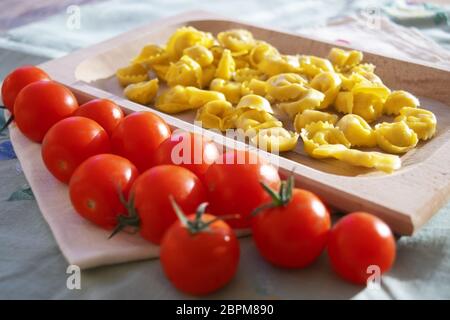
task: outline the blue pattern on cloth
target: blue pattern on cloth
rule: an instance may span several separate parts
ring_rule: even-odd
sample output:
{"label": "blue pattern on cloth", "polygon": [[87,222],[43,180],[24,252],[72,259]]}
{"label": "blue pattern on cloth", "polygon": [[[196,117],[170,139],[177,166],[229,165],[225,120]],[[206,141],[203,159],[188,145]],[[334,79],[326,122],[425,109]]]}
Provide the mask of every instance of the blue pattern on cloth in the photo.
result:
{"label": "blue pattern on cloth", "polygon": [[[58,248],[48,226],[42,217],[13,150],[6,130],[0,137],[0,298],[84,298],[88,299],[119,298],[133,299],[192,298],[176,291],[165,278],[158,261],[142,261],[82,271],[81,290],[70,290],[66,288],[67,272],[67,263]],[[448,48],[450,43],[449,29],[445,22],[449,8],[424,6],[425,10],[436,12],[431,16],[433,27],[429,27],[430,19],[417,16],[413,19],[405,19],[399,14],[401,6],[416,5],[412,2],[392,1],[325,1],[253,0],[247,1],[225,0],[197,3],[179,0],[161,1],[145,1],[135,0],[125,1],[111,0],[81,7],[81,30],[70,30],[64,27],[67,19],[67,13],[58,14],[47,19],[8,31],[0,35],[0,47],[49,58],[59,57],[80,47],[87,46],[162,17],[193,9],[204,9],[256,23],[296,31],[304,27],[318,26],[330,19],[373,6],[383,6],[384,12],[398,23],[409,25],[410,23]],[[381,288],[373,289],[356,287],[340,280],[331,271],[324,255],[310,269],[286,271],[271,267],[259,257],[250,238],[241,239],[241,261],[238,274],[229,286],[215,294],[210,298],[287,299],[321,298],[330,299],[450,298],[450,209],[448,205],[413,237],[399,239],[397,261],[392,271],[384,278]],[[0,126],[5,123],[4,114],[0,111]]]}

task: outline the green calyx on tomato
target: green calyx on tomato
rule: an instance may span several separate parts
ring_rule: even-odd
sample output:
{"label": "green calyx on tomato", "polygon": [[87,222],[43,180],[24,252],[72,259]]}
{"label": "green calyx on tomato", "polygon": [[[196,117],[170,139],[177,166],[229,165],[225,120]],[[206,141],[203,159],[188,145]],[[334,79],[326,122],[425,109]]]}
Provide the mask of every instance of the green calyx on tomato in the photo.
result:
{"label": "green calyx on tomato", "polygon": [[263,182],[260,183],[263,188],[271,197],[272,201],[269,203],[264,204],[254,210],[252,213],[253,217],[264,210],[273,208],[277,207],[286,206],[291,201],[292,197],[292,193],[294,186],[294,176],[290,175],[288,179],[281,182],[279,191],[277,193],[273,190]]}
{"label": "green calyx on tomato", "polygon": [[140,218],[136,210],[134,202],[134,194],[132,193],[130,194],[130,198],[127,202],[122,192],[119,191],[119,197],[120,201],[125,207],[127,211],[127,215],[122,214],[117,216],[117,225],[111,234],[107,239],[111,239],[115,235],[127,227],[132,227],[136,232],[140,225]]}
{"label": "green calyx on tomato", "polygon": [[178,205],[172,195],[170,195],[169,199],[174,210],[178,218],[182,224],[188,231],[192,235],[202,232],[209,231],[209,226],[219,220],[234,219],[240,217],[237,215],[229,215],[225,216],[217,217],[205,223],[202,218],[203,214],[204,214],[209,203],[206,202],[202,203],[197,207],[194,220],[189,220],[183,211]]}

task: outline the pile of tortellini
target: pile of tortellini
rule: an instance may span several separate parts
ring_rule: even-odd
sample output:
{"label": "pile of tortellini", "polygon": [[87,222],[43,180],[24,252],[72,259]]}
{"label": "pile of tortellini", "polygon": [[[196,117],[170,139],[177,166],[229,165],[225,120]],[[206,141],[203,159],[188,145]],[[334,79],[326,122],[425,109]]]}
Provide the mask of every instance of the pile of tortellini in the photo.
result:
{"label": "pile of tortellini", "polygon": [[[305,153],[314,158],[333,158],[355,165],[391,172],[401,166],[399,155],[415,147],[419,140],[429,140],[436,132],[436,118],[432,112],[419,108],[420,101],[407,91],[391,91],[374,72],[375,66],[363,62],[363,52],[332,48],[327,59],[309,55],[284,55],[267,42],[256,40],[248,30],[236,29],[220,32],[215,39],[210,33],[200,31],[192,27],[182,27],[174,32],[164,47],[153,44],[145,46],[127,67],[117,70],[116,75],[128,99],[144,105],[154,104],[157,109],[170,114],[197,109],[196,121],[200,121],[203,127],[224,132],[230,129],[242,129],[252,144],[269,151],[280,152],[292,150],[297,146],[299,137],[303,140]],[[159,81],[166,83],[168,88],[158,95]],[[394,116],[393,122],[381,122],[380,117]],[[379,148],[385,152],[359,150],[354,148]],[[282,119],[290,118],[289,125],[284,126]],[[149,73],[156,75],[150,80]]]}

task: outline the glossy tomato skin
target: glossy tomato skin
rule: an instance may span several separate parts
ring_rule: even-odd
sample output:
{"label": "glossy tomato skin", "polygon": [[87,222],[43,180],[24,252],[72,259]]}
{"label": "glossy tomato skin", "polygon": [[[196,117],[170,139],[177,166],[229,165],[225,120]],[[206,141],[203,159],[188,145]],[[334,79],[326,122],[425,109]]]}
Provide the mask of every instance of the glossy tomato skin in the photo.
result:
{"label": "glossy tomato skin", "polygon": [[[235,274],[238,266],[240,253],[239,243],[232,229],[224,221],[218,220],[210,225],[210,230],[194,234],[190,234],[188,230],[178,221],[171,226],[164,237],[160,249],[160,261],[164,271],[169,280],[173,283],[175,287],[184,292],[195,295],[204,295],[215,291],[221,288],[231,281]],[[207,222],[216,217],[205,213],[202,217],[202,221]],[[193,220],[195,215],[189,215],[188,219]]]}
{"label": "glossy tomato skin", "polygon": [[122,109],[116,104],[112,101],[107,99],[95,99],[81,105],[74,113],[73,115],[76,116],[86,117],[95,121],[104,128],[107,133],[111,136],[113,131],[120,122],[124,117]]}
{"label": "glossy tomato skin", "polygon": [[158,116],[150,112],[136,112],[126,116],[118,125],[113,132],[111,139],[113,153],[117,154],[126,158],[133,162],[141,173],[148,169],[156,164],[155,157],[155,152],[161,143],[170,136],[170,129],[164,120]]}
{"label": "glossy tomato skin", "polygon": [[14,104],[17,96],[22,89],[29,84],[35,82],[43,80],[50,80],[49,75],[39,68],[32,66],[27,65],[18,68],[6,76],[3,82],[1,93],[4,104],[11,113],[14,113]]}
{"label": "glossy tomato skin", "polygon": [[41,152],[44,163],[53,176],[64,183],[68,183],[72,174],[81,163],[88,158],[94,155],[110,152],[110,144],[109,137],[104,129],[97,123],[90,119],[82,117],[70,117],[60,121],[50,128],[43,140]]}
{"label": "glossy tomato skin", "polygon": [[99,226],[106,229],[111,229],[115,227],[117,223],[117,216],[121,214],[126,214],[126,209],[120,201],[119,194],[119,190],[127,200],[132,185],[138,176],[138,172],[135,166],[128,160],[119,156],[110,154],[102,154],[91,157],[82,163],[75,171],[70,180],[69,187],[70,199],[75,209],[81,216]]}
{"label": "glossy tomato skin", "polygon": [[174,132],[172,135],[161,143],[156,152],[155,157],[157,165],[170,164],[179,165],[191,171],[199,177],[201,181],[204,181],[204,177],[209,167],[219,156],[219,152],[216,145],[211,141],[200,135],[186,132]]}
{"label": "glossy tomato skin", "polygon": [[368,278],[372,273],[367,267],[374,265],[380,268],[381,273],[387,272],[394,263],[396,251],[396,246],[394,238],[390,229],[382,220],[368,213],[362,212],[356,212],[347,215],[340,219],[331,230],[328,245],[328,254],[331,265],[338,275],[351,282],[357,284],[366,284]]}
{"label": "glossy tomato skin", "polygon": [[181,167],[170,165],[156,166],[142,173],[136,181],[132,188],[132,193],[134,196],[134,202],[136,210],[140,218],[140,233],[142,237],[156,244],[160,244],[165,232],[178,219],[169,200],[169,196],[172,195],[177,203],[184,212],[194,212],[199,205],[207,200],[205,188],[197,176],[190,171]]}
{"label": "glossy tomato skin", "polygon": [[294,189],[291,200],[287,205],[273,208],[262,211],[255,216],[252,221],[252,228],[253,238],[257,248],[261,255],[267,260],[276,266],[288,268],[300,268],[308,266],[318,258],[326,246],[328,236],[331,225],[330,216],[328,210],[319,198],[311,192],[301,189]]}
{"label": "glossy tomato skin", "polygon": [[30,84],[23,88],[18,95],[14,104],[14,112],[16,124],[22,133],[30,139],[40,143],[49,129],[57,122],[72,115],[74,111],[78,108],[77,100],[70,90],[59,84],[53,81],[38,81]]}
{"label": "glossy tomato skin", "polygon": [[263,182],[274,190],[278,190],[280,185],[280,178],[275,167],[269,164],[264,160],[247,151],[231,151],[222,155],[217,162],[211,165],[206,174],[205,181],[208,193],[208,198],[210,203],[209,210],[212,214],[220,216],[225,215],[240,215],[240,219],[231,219],[227,221],[232,228],[248,228],[251,224],[251,214],[253,210],[263,204],[270,202],[271,198],[264,190],[259,183]]}

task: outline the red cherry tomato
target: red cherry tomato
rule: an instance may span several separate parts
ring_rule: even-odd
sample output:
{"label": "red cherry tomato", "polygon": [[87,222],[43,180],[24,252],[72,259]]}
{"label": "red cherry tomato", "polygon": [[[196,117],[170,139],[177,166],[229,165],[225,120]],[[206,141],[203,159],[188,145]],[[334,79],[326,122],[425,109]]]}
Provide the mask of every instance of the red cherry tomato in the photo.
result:
{"label": "red cherry tomato", "polygon": [[347,215],[340,219],[332,229],[330,233],[328,247],[328,253],[331,264],[334,270],[343,278],[351,282],[358,284],[366,284],[368,277],[372,275],[373,271],[368,266],[373,266],[379,270],[380,274],[388,271],[394,263],[395,257],[396,246],[394,238],[390,229],[382,220],[370,214],[363,212],[356,212]]}
{"label": "red cherry tomato", "polygon": [[43,160],[48,170],[61,182],[68,183],[71,176],[77,167],[85,160],[93,155],[110,152],[110,146],[109,137],[105,130],[97,123],[90,119],[82,117],[69,117],[55,124],[47,133],[44,138],[41,151]]}
{"label": "red cherry tomato", "polygon": [[185,168],[171,165],[162,165],[151,168],[140,175],[134,184],[131,191],[134,198],[134,205],[140,220],[140,234],[146,239],[159,245],[166,231],[176,220],[176,215],[170,203],[169,196],[173,196],[175,200],[184,211],[193,212],[201,203],[206,201],[206,192],[203,185],[197,176]]}
{"label": "red cherry tomato", "polygon": [[[203,214],[198,221],[203,224],[211,223],[207,230],[200,231],[195,233],[190,232],[186,226],[180,221],[175,222],[169,229],[163,239],[160,250],[160,261],[166,275],[176,288],[187,293],[197,295],[202,295],[210,293],[219,289],[226,285],[232,279],[236,272],[238,265],[240,252],[239,243],[232,229],[223,221],[219,220],[211,222],[216,218],[209,214]],[[196,219],[195,215],[190,215],[186,218],[193,223]]]}
{"label": "red cherry tomato", "polygon": [[251,214],[253,210],[261,205],[270,201],[270,197],[261,186],[260,182],[264,183],[274,190],[278,190],[280,186],[280,179],[276,168],[266,162],[255,154],[245,151],[232,151],[226,153],[215,163],[211,165],[206,174],[205,178],[205,182],[208,192],[208,198],[210,202],[210,212],[218,216],[225,215],[240,215],[241,219],[233,219],[228,221],[229,225],[235,228],[243,228],[250,227],[251,223]]}
{"label": "red cherry tomato", "polygon": [[138,176],[138,172],[134,165],[128,160],[119,156],[110,154],[102,154],[91,157],[82,163],[75,171],[70,180],[69,189],[71,201],[76,211],[83,217],[101,227],[108,229],[114,228],[117,224],[117,216],[127,211],[119,199],[119,193],[122,193],[126,199],[133,183]]}
{"label": "red cherry tomato", "polygon": [[170,129],[164,120],[158,116],[150,112],[135,112],[125,117],[114,130],[111,139],[113,153],[120,155],[128,159],[135,164],[139,171],[142,172],[156,164],[155,157],[155,152],[161,143],[170,136]]}
{"label": "red cherry tomato", "polygon": [[112,133],[115,128],[124,117],[122,109],[116,104],[112,101],[107,99],[94,99],[82,105],[75,111],[74,116],[79,116],[89,118],[95,121],[104,128],[110,137]]}
{"label": "red cherry tomato", "polygon": [[215,144],[211,141],[200,135],[186,132],[174,132],[171,136],[161,143],[156,152],[155,157],[157,165],[170,164],[179,165],[193,172],[203,181],[207,170],[212,163],[219,157],[219,152]]}
{"label": "red cherry tomato", "polygon": [[23,66],[14,70],[14,71],[7,75],[3,82],[1,93],[4,104],[11,113],[14,113],[14,104],[17,96],[22,89],[29,84],[35,82],[42,80],[51,80],[47,73],[40,69],[36,67],[32,66]]}
{"label": "red cherry tomato", "polygon": [[[273,264],[281,267],[294,268],[300,268],[305,267],[315,261],[322,252],[326,245],[331,224],[329,213],[325,206],[320,199],[311,192],[301,189],[293,189],[291,197],[283,197],[283,193],[281,190],[277,197],[279,205],[263,210],[256,214],[252,222],[252,226],[253,238],[260,253],[263,257]],[[282,188],[289,188],[286,184],[282,184]]]}
{"label": "red cherry tomato", "polygon": [[23,88],[18,95],[14,104],[14,112],[16,124],[22,133],[30,139],[36,142],[41,142],[48,130],[57,122],[72,115],[74,111],[78,108],[77,100],[70,90],[55,82],[51,81],[39,81],[30,84]]}

